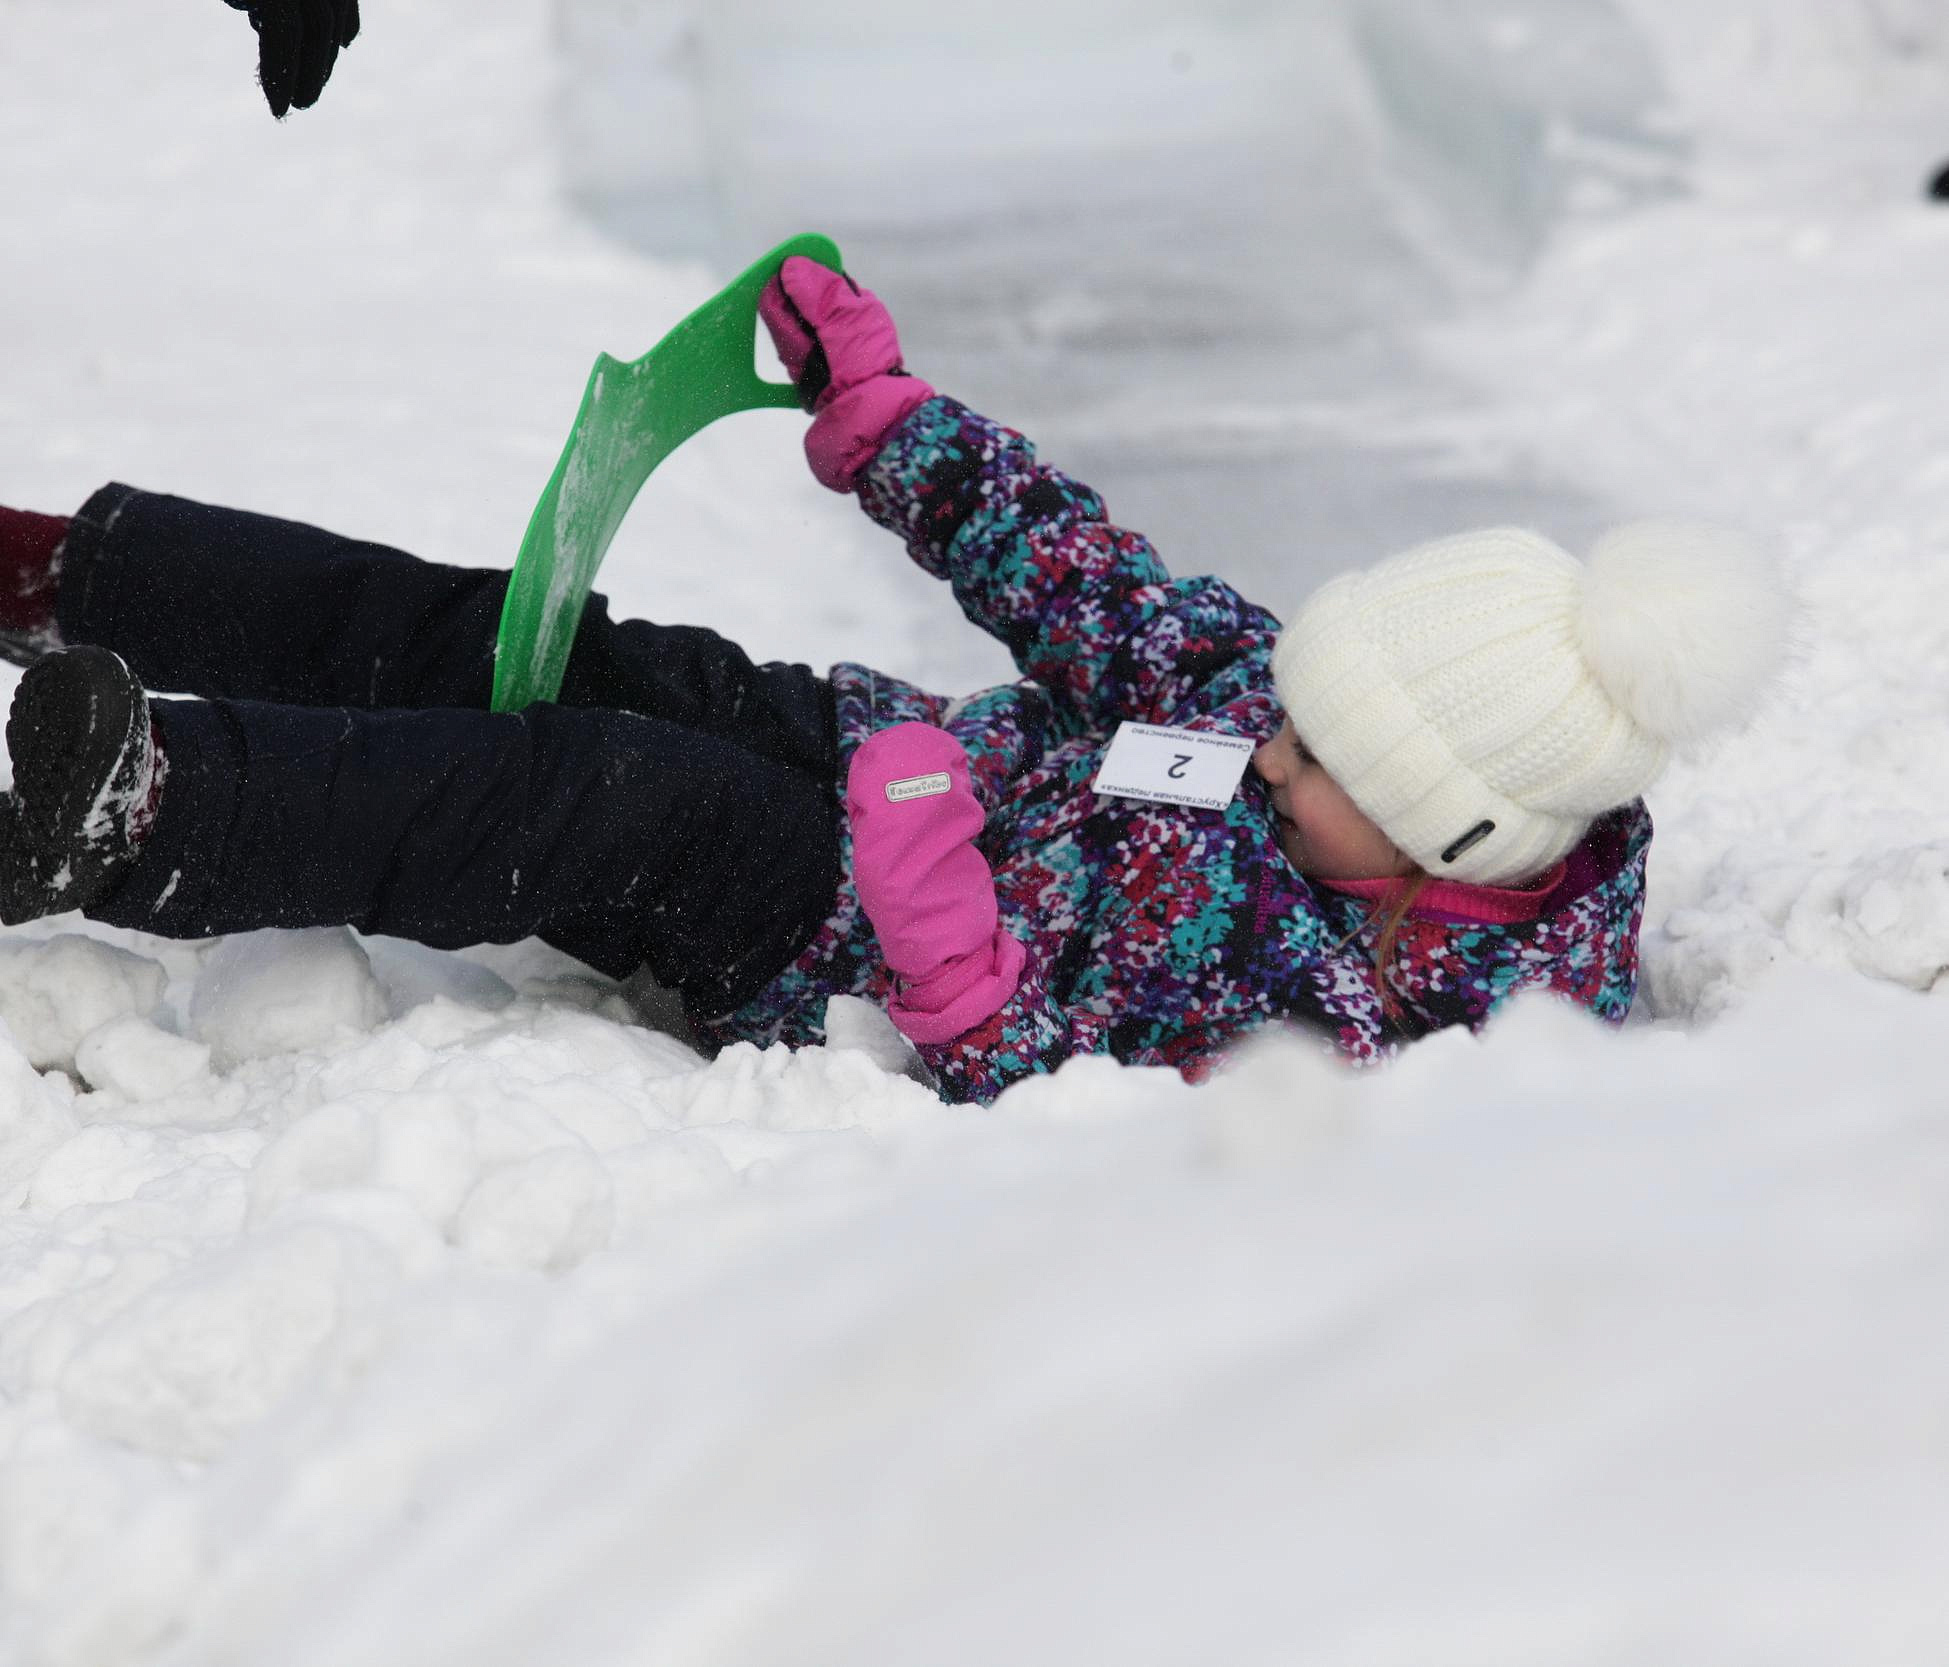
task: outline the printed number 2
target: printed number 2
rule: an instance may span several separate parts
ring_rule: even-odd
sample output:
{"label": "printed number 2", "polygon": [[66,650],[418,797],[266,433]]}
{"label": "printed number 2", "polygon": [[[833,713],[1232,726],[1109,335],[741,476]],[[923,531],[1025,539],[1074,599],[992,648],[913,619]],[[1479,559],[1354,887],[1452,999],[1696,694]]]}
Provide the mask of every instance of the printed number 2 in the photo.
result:
{"label": "printed number 2", "polygon": [[1167,769],[1167,778],[1174,780],[1181,779],[1185,770],[1192,761],[1192,755],[1179,755],[1173,755],[1175,762]]}

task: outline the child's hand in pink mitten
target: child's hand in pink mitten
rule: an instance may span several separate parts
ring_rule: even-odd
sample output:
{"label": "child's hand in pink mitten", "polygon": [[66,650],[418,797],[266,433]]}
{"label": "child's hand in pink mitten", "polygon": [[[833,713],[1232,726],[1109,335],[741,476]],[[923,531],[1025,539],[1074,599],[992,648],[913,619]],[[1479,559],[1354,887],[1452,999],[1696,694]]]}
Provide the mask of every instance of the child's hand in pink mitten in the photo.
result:
{"label": "child's hand in pink mitten", "polygon": [[974,843],[985,818],[973,790],[966,752],[949,734],[928,724],[904,723],[872,735],[855,753],[848,775],[846,806],[854,837],[854,876],[858,894],[898,984],[889,1012],[897,1028],[917,1043],[947,1042],[995,1013],[1017,989],[1025,962],[1025,949],[1000,924],[992,873]]}
{"label": "child's hand in pink mitten", "polygon": [[806,409],[816,415],[804,443],[815,478],[836,491],[848,491],[895,427],[935,393],[931,386],[905,372],[894,322],[879,300],[848,277],[800,255],[788,258],[760,296],[758,310]]}

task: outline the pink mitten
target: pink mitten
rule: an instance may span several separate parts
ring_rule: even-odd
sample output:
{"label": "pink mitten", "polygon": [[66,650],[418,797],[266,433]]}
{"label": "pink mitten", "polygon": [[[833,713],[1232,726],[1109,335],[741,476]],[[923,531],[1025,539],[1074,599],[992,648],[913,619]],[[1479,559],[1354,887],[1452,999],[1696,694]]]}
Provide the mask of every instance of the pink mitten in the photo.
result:
{"label": "pink mitten", "polygon": [[792,256],[761,293],[758,310],[806,409],[816,414],[804,444],[815,477],[835,491],[847,492],[899,422],[935,394],[931,386],[905,372],[893,320],[878,299],[849,278],[803,256]]}
{"label": "pink mitten", "polygon": [[888,1010],[897,1028],[917,1043],[949,1041],[993,1014],[1016,991],[1026,959],[1024,947],[1000,925],[993,876],[974,843],[984,820],[964,750],[949,734],[930,725],[906,722],[871,736],[855,753],[848,775],[846,804],[854,841],[854,878],[861,902],[896,980],[896,997]]}

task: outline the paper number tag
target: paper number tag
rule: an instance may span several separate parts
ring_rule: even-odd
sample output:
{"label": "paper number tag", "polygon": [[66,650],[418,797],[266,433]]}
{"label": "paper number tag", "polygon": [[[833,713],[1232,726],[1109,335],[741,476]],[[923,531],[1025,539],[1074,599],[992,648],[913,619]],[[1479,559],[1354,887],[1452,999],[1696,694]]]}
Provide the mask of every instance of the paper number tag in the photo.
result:
{"label": "paper number tag", "polygon": [[1226,734],[1125,721],[1120,724],[1091,787],[1096,793],[1221,810],[1231,801],[1255,747],[1251,740]]}

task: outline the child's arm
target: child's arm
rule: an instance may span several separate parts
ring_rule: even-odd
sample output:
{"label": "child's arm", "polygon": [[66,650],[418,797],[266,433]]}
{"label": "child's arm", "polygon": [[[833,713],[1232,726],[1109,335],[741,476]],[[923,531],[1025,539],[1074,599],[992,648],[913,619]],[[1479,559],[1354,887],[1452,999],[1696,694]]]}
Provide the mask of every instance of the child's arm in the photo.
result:
{"label": "child's arm", "polygon": [[990,1104],[1009,1086],[1029,1076],[1053,1072],[1070,1056],[1103,1052],[1101,1037],[1109,1022],[1098,1015],[1067,1012],[1052,999],[1036,971],[1027,971],[1011,996],[999,1009],[960,1035],[943,1042],[917,1044],[917,1051],[933,1075],[940,1096],[952,1103]]}
{"label": "child's arm", "polygon": [[893,430],[935,390],[906,371],[893,321],[878,298],[849,277],[800,255],[787,258],[759,296],[758,311],[804,408],[815,417],[804,439],[807,459],[815,478],[835,492],[851,492],[858,475]]}
{"label": "child's arm", "polygon": [[982,1022],[1008,1001],[1021,980],[1027,952],[1000,923],[993,876],[976,844],[985,817],[973,789],[967,753],[951,735],[931,725],[909,721],[876,733],[858,748],[849,767],[845,806],[853,837],[853,873],[857,892],[895,982],[888,1015],[916,1045],[947,1041]]}
{"label": "child's arm", "polygon": [[965,614],[1008,646],[1020,668],[1098,728],[1123,718],[1170,723],[1223,706],[1266,682],[1265,664],[1279,626],[1273,617],[1215,578],[1173,579],[1146,538],[1110,524],[1096,492],[1038,461],[1027,439],[946,397],[919,406],[891,435],[859,477],[857,495],[869,516],[902,536],[918,565],[949,580]]}
{"label": "child's arm", "polygon": [[812,263],[794,258],[768,288],[759,308],[804,401],[816,415],[805,444],[815,475],[836,491],[856,490],[868,515],[902,536],[921,567],[950,581],[965,614],[1008,646],[1020,668],[1096,728],[1123,718],[1170,722],[1215,710],[1265,682],[1264,665],[1278,627],[1273,617],[1213,578],[1173,580],[1145,538],[1110,525],[1094,491],[1038,463],[1027,439],[934,392],[905,372],[892,320],[873,294]]}

